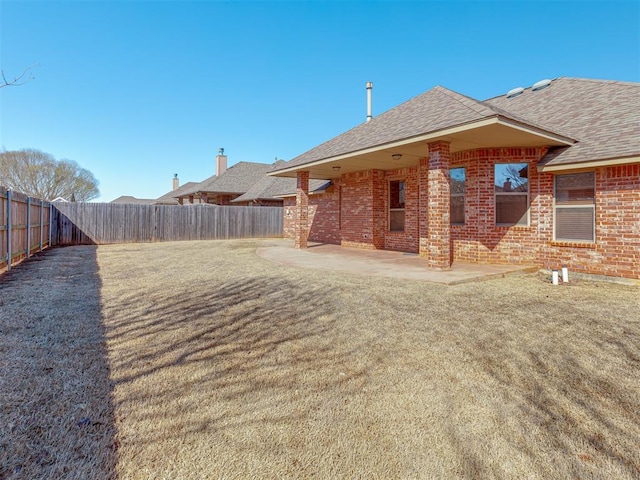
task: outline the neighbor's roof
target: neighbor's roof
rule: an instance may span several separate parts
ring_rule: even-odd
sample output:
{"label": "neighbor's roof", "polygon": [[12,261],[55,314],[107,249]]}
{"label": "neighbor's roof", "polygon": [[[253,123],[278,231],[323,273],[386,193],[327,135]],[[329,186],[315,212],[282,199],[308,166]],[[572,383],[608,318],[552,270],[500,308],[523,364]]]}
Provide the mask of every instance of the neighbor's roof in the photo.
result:
{"label": "neighbor's roof", "polygon": [[551,152],[540,162],[549,165],[561,165],[636,156],[640,154],[640,83],[570,78],[563,77],[553,80],[549,87],[537,91],[527,88],[522,94],[509,99],[504,95],[487,100],[485,104],[503,109],[528,121],[543,125],[552,130],[562,130],[578,143]]}
{"label": "neighbor's roof", "polygon": [[159,204],[178,205],[176,198],[181,196],[190,190],[198,184],[198,182],[187,182],[181,186],[177,189],[169,192],[160,197],[153,202],[155,204]]}
{"label": "neighbor's roof", "polygon": [[[286,177],[274,177],[266,175],[245,193],[231,202],[240,202],[258,200],[280,200],[284,197],[296,194],[296,188],[297,182],[296,178]],[[327,180],[309,179],[309,193],[319,193],[327,188],[332,183]]]}
{"label": "neighbor's roof", "polygon": [[252,186],[251,186],[247,192],[232,201],[233,203],[257,200],[281,200],[274,195],[278,195],[281,191],[290,189],[292,185],[295,191],[296,182],[296,178],[270,177],[265,174],[265,175]]}
{"label": "neighbor's roof", "polygon": [[482,102],[438,86],[308,151],[276,169],[281,170],[381,146],[393,142],[420,136],[494,117],[504,118],[569,139],[577,140],[578,144],[554,150],[545,160],[551,162],[569,163],[636,155],[640,154],[640,84],[565,78],[560,78],[553,81],[549,87],[534,92],[529,88],[519,96],[507,99],[505,95]]}
{"label": "neighbor's roof", "polygon": [[272,169],[272,165],[252,162],[239,162],[229,168],[219,176],[213,176],[195,185],[187,191],[175,196],[190,195],[198,192],[215,193],[228,193],[241,194],[246,192]]}
{"label": "neighbor's roof", "polygon": [[123,195],[113,200],[108,203],[123,204],[136,204],[140,205],[143,204],[148,205],[146,204],[151,204],[156,200],[152,199],[142,199],[131,196],[127,196]]}

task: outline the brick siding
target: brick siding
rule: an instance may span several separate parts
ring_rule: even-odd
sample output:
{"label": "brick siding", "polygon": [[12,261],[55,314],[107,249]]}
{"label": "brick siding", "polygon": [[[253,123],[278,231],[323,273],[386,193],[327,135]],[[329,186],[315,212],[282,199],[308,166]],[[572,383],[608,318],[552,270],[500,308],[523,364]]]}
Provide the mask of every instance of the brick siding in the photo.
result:
{"label": "brick siding", "polygon": [[[495,148],[452,153],[449,157],[449,168],[464,167],[466,171],[465,225],[450,225],[450,254],[445,248],[439,253],[435,246],[447,236],[445,222],[428,222],[431,217],[449,218],[448,203],[449,189],[440,189],[440,201],[431,206],[429,192],[442,186],[441,180],[449,177],[434,176],[428,157],[421,159],[418,166],[386,171],[372,170],[344,174],[333,188],[322,194],[308,196],[309,240],[370,249],[380,248],[433,255],[436,260],[433,266],[441,269],[448,259],[489,264],[529,264],[547,268],[559,268],[564,265],[577,272],[640,279],[640,164],[595,168],[596,194],[596,243],[553,242],[554,214],[554,175],[547,173],[539,173],[536,166],[546,152],[546,148]],[[525,226],[496,226],[495,221],[494,167],[495,163],[527,163],[529,188],[529,224]],[[405,231],[390,233],[388,220],[389,204],[389,183],[393,180],[405,180]],[[296,210],[295,199],[289,198],[284,201],[284,236],[295,238]],[[429,228],[437,230],[435,235],[429,235]]]}
{"label": "brick siding", "polygon": [[[537,264],[540,243],[538,228],[546,224],[550,230],[553,225],[547,223],[546,212],[541,219],[540,211],[545,212],[549,209],[539,195],[539,176],[536,166],[538,161],[547,151],[543,148],[498,148],[496,149],[479,149],[451,154],[450,168],[464,167],[466,171],[465,206],[465,225],[452,225],[451,230],[453,258],[470,262],[489,264],[507,263],[512,264]],[[494,166],[498,163],[528,163],[529,203],[529,226],[497,226],[495,220],[495,201]]]}
{"label": "brick siding", "polygon": [[[418,167],[410,167],[385,172],[384,210],[385,216],[385,228],[386,232],[384,249],[391,250],[418,253],[419,245],[419,196]],[[389,210],[389,183],[395,180],[403,180],[405,183],[405,228],[403,232],[388,231],[388,221],[387,217]]]}
{"label": "brick siding", "polygon": [[[339,187],[332,185],[324,193],[318,194],[310,194],[308,197],[308,214],[309,228],[308,241],[335,244],[340,244],[339,191]],[[295,239],[295,224],[297,216],[296,203],[295,197],[288,197],[284,199],[283,208],[283,233],[285,238]]]}
{"label": "brick siding", "polygon": [[[583,273],[640,279],[640,164],[612,167],[602,167],[595,170],[596,195],[595,202],[595,243],[561,242],[553,242],[552,219],[549,220],[550,227],[544,230],[544,246],[540,253],[539,262],[547,269],[558,269],[565,265],[572,271]],[[552,208],[553,180],[552,175],[546,175],[545,184],[548,205]]]}

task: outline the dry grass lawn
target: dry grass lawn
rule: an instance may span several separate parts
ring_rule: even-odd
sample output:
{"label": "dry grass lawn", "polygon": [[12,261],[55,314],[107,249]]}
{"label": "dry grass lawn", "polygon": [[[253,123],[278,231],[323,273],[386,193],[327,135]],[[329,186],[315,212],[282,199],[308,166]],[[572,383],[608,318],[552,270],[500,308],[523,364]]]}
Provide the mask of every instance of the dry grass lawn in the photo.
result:
{"label": "dry grass lawn", "polygon": [[222,241],[58,248],[0,277],[0,479],[91,478],[150,479],[431,479],[435,478],[498,479],[639,479],[640,469],[640,288],[582,281],[556,287],[537,274],[452,286],[377,278],[282,266],[257,257],[254,251],[263,241]]}

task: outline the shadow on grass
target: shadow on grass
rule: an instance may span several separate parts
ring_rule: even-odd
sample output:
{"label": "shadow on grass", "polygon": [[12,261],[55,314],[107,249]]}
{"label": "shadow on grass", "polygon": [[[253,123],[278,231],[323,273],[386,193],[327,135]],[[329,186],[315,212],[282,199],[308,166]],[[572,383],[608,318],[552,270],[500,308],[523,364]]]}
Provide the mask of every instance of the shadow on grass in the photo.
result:
{"label": "shadow on grass", "polygon": [[[488,376],[494,394],[510,409],[500,412],[507,424],[499,433],[502,441],[510,444],[536,468],[529,473],[537,478],[604,478],[640,478],[640,454],[638,448],[640,440],[640,362],[636,352],[640,351],[640,333],[636,322],[614,318],[590,318],[577,311],[561,319],[548,321],[554,328],[531,333],[531,324],[519,328],[517,319],[512,322],[512,329],[501,335],[488,333],[481,339],[470,341],[467,352],[477,367]],[[459,450],[467,477],[499,477],[501,473],[495,466],[466,449],[460,435],[452,429],[450,435]],[[532,341],[512,341],[520,335]]]}
{"label": "shadow on grass", "polygon": [[111,387],[100,305],[101,286],[96,258],[96,247],[68,247],[48,250],[31,258],[0,278],[0,479],[101,478],[115,478],[116,454],[114,412],[111,400]]}
{"label": "shadow on grass", "polygon": [[[114,368],[119,410],[124,411],[131,429],[126,435],[135,435],[129,444],[150,445],[160,441],[182,441],[192,435],[195,442],[209,442],[214,434],[227,442],[258,442],[263,435],[275,435],[279,425],[303,424],[328,397],[322,393],[335,389],[339,396],[359,391],[367,381],[367,367],[357,357],[356,351],[361,346],[336,344],[331,333],[338,327],[339,317],[331,302],[332,292],[328,287],[297,283],[284,277],[255,276],[242,279],[234,277],[217,285],[177,286],[170,292],[157,292],[147,288],[120,297],[117,309],[109,314],[107,335],[113,348]],[[257,429],[253,436],[247,433]]]}

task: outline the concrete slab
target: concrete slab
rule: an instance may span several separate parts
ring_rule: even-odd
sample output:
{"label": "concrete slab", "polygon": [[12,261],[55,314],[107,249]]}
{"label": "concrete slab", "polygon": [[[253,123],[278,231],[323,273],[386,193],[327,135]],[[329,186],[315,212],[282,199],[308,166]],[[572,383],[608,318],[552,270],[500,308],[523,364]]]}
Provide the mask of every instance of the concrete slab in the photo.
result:
{"label": "concrete slab", "polygon": [[484,265],[461,262],[454,262],[451,269],[443,271],[431,270],[427,268],[425,259],[417,254],[380,250],[368,250],[344,247],[337,245],[310,243],[308,250],[296,250],[293,241],[285,240],[277,240],[257,249],[257,256],[278,263],[303,268],[309,268],[338,271],[361,275],[416,280],[451,285],[484,280],[497,277],[536,272],[539,268],[532,265]]}

